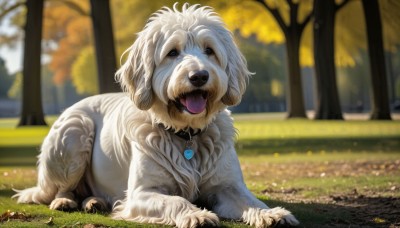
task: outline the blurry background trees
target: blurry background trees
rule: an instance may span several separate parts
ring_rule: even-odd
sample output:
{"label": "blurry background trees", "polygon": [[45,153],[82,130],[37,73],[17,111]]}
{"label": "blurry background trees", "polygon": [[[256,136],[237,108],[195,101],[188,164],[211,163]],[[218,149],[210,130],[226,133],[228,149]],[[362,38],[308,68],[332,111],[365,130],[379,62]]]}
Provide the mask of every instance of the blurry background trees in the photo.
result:
{"label": "blurry background trees", "polygon": [[[234,34],[237,41],[248,62],[251,71],[256,72],[251,81],[242,102],[239,106],[232,108],[234,112],[288,112],[288,117],[303,117],[307,110],[318,110],[318,99],[320,95],[317,88],[318,77],[326,77],[314,69],[314,40],[313,36],[314,18],[314,0],[284,0],[280,1],[266,0],[230,0],[212,1],[200,1],[203,5],[211,5],[222,16],[228,27]],[[99,93],[93,34],[90,13],[90,0],[45,0],[42,38],[42,87],[44,110],[47,114],[58,113],[78,100],[86,96]],[[361,0],[335,0],[335,6],[344,6],[335,11],[333,41],[335,75],[341,112],[370,112],[373,108],[371,101],[371,76],[363,5]],[[382,23],[382,32],[386,74],[388,82],[387,93],[392,112],[400,102],[400,11],[400,1],[390,0],[377,0]],[[116,62],[118,67],[122,52],[132,44],[138,32],[142,29],[149,16],[164,5],[172,6],[175,1],[110,0],[116,52]],[[26,14],[26,8],[23,0],[0,0],[0,47],[11,47],[22,40]],[[0,116],[14,116],[19,114],[20,87],[22,78],[20,72],[9,72],[0,60]],[[286,42],[292,39],[292,44]],[[199,1],[188,1],[194,3]]]}

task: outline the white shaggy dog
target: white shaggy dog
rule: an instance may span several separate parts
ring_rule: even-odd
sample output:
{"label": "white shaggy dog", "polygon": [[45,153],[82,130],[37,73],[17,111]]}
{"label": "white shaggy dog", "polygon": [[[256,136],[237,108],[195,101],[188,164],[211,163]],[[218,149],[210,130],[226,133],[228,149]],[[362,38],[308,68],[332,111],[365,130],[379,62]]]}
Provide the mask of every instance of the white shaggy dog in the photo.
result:
{"label": "white shaggy dog", "polygon": [[[65,111],[54,124],[43,143],[38,163],[38,186],[20,191],[15,195],[19,203],[49,204],[51,209],[64,210],[77,209],[80,205],[85,211],[111,210],[113,218],[138,222],[174,225],[178,227],[194,227],[202,225],[218,225],[219,218],[239,220],[257,227],[268,227],[278,224],[297,225],[299,221],[288,211],[279,207],[271,209],[252,195],[245,186],[234,146],[235,130],[227,106],[238,104],[244,92],[249,73],[244,58],[233,41],[232,36],[221,20],[209,7],[191,6],[184,4],[183,10],[164,8],[153,15],[133,45],[128,50],[130,56],[115,76],[127,93],[98,95],[82,100]],[[208,209],[199,209],[199,204]]]}

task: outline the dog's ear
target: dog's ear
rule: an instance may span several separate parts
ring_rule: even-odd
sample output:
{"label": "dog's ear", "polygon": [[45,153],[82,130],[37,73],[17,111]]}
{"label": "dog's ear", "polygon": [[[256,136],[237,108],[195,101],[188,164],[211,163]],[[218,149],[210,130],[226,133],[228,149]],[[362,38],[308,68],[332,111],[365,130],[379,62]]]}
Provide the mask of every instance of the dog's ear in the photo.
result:
{"label": "dog's ear", "polygon": [[123,55],[126,53],[129,53],[128,57],[126,61],[116,73],[115,78],[119,82],[121,86],[124,91],[129,93],[132,100],[138,108],[142,110],[146,110],[150,108],[154,101],[154,96],[152,88],[152,82],[151,78],[155,67],[154,58],[154,45],[149,43],[148,42],[143,33],[139,33],[138,37],[132,46],[125,51]]}
{"label": "dog's ear", "polygon": [[247,61],[239,50],[235,43],[234,43],[232,35],[228,31],[229,35],[222,36],[226,39],[224,42],[227,55],[227,59],[226,72],[228,76],[228,88],[226,94],[222,98],[222,102],[226,105],[231,106],[239,104],[241,100],[243,94],[244,94],[249,77],[253,74],[248,70],[247,65]]}

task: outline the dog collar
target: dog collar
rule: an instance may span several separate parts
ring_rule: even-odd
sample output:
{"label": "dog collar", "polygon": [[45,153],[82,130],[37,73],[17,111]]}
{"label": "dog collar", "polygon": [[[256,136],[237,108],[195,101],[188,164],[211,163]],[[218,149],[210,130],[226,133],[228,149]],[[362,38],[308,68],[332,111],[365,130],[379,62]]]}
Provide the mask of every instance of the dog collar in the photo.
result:
{"label": "dog collar", "polygon": [[195,130],[191,128],[186,129],[188,130],[181,130],[177,132],[174,131],[176,130],[170,129],[167,130],[173,133],[177,136],[187,141],[192,140],[192,136],[193,137],[200,134],[201,132],[201,130]]}
{"label": "dog collar", "polygon": [[176,131],[176,130],[172,128],[168,128],[164,126],[164,125],[160,123],[159,126],[164,129],[187,141],[191,140],[192,138],[193,137],[200,134],[203,131],[200,129],[194,129],[189,127],[183,130]]}
{"label": "dog collar", "polygon": [[194,152],[192,148],[191,148],[193,144],[193,137],[200,134],[201,133],[201,129],[195,130],[192,128],[188,128],[184,130],[181,130],[176,132],[174,129],[170,128],[166,128],[163,124],[159,124],[162,128],[168,131],[185,140],[186,142],[185,149],[183,153],[184,156],[186,160],[189,160],[193,158],[194,154]]}

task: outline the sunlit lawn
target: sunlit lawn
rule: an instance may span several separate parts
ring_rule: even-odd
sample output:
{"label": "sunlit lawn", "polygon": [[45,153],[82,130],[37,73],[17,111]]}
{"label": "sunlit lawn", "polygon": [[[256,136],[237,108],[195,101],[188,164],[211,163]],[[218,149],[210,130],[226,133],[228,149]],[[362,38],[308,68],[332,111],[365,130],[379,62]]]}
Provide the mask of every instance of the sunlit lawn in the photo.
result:
{"label": "sunlit lawn", "polygon": [[[260,199],[265,200],[271,206],[282,205],[293,212],[299,219],[304,227],[316,226],[331,223],[332,217],[339,217],[348,218],[349,214],[345,211],[332,208],[328,205],[322,207],[330,213],[314,213],[322,206],[315,203],[303,203],[289,199],[275,199],[264,193],[269,190],[284,189],[295,189],[301,191],[297,194],[304,199],[315,199],[340,192],[344,193],[349,192],[356,188],[360,191],[375,191],[382,196],[389,195],[399,197],[400,191],[391,192],[387,190],[393,186],[400,188],[400,169],[394,166],[394,170],[385,168],[385,172],[378,173],[370,172],[368,168],[374,169],[375,162],[385,162],[400,161],[400,121],[326,121],[294,120],[286,121],[267,118],[270,116],[237,115],[235,125],[238,130],[238,139],[236,145],[247,185]],[[47,127],[32,127],[14,128],[18,120],[12,119],[0,119],[0,213],[8,211],[19,211],[31,216],[30,222],[22,222],[15,220],[0,223],[0,226],[11,226],[42,227],[53,217],[52,223],[57,226],[82,227],[86,224],[91,224],[118,227],[129,227],[132,223],[121,221],[114,221],[103,215],[90,215],[79,212],[67,213],[48,210],[46,206],[28,205],[18,205],[9,197],[13,194],[11,188],[21,189],[35,184],[36,178],[35,164],[38,153],[40,143],[49,130]],[[335,176],[330,168],[336,167],[349,174]],[[228,222],[222,224],[231,227],[246,227],[240,223]],[[54,122],[55,117],[47,118],[48,123]]]}

